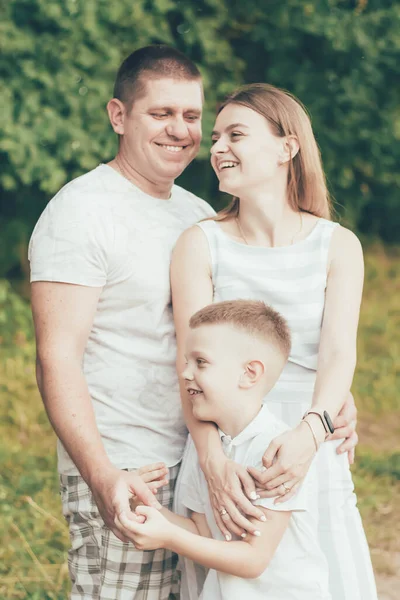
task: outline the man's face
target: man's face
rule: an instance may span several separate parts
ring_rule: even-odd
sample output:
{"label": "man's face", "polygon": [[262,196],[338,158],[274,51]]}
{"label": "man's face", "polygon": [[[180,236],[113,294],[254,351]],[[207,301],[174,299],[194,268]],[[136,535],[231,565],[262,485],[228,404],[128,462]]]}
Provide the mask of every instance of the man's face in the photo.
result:
{"label": "man's face", "polygon": [[134,101],[130,113],[124,116],[124,129],[120,148],[131,167],[142,177],[153,183],[172,183],[195,157],[199,149],[201,138],[201,118],[203,102],[201,81],[167,79],[148,79],[145,84],[145,94]]}

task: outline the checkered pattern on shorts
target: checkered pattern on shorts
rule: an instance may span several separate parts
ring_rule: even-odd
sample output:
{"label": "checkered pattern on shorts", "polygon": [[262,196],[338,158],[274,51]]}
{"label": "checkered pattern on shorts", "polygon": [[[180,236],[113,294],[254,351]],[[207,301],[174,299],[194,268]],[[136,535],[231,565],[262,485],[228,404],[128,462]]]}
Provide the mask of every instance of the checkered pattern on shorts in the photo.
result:
{"label": "checkered pattern on shorts", "polygon": [[[179,585],[177,569],[177,555],[166,549],[159,549],[152,551],[141,551],[136,549],[132,543],[123,543],[105,526],[93,499],[92,493],[81,476],[60,475],[60,482],[63,513],[69,525],[71,544],[68,561],[72,585],[71,600],[179,600]],[[162,505],[171,509],[175,484],[179,469],[179,465],[169,468],[169,483],[158,491],[157,498]]]}

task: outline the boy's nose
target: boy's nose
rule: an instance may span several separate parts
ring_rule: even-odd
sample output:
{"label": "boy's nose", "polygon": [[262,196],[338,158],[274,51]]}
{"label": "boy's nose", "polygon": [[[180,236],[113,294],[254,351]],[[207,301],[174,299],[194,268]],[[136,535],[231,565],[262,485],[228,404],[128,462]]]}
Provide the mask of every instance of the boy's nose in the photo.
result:
{"label": "boy's nose", "polygon": [[193,375],[190,370],[188,366],[187,365],[182,373],[182,378],[186,380],[191,381],[193,380]]}

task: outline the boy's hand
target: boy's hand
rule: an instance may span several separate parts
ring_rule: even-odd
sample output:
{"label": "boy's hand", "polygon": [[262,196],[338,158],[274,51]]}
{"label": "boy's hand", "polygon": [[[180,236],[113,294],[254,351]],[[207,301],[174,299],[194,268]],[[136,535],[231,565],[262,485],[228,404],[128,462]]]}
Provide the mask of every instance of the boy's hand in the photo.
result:
{"label": "boy's hand", "polygon": [[135,471],[127,472],[112,466],[105,468],[94,474],[88,483],[93,495],[94,500],[103,519],[106,526],[122,541],[129,541],[125,534],[126,532],[119,519],[120,514],[124,513],[125,517],[131,520],[135,520],[138,518],[135,514],[131,512],[129,504],[131,498],[135,497],[143,503],[154,507],[159,510],[162,507],[140,475]]}
{"label": "boy's hand", "polygon": [[134,544],[137,549],[142,550],[151,550],[168,547],[168,544],[172,537],[177,527],[169,522],[157,509],[146,506],[137,506],[135,513],[139,519],[143,518],[147,519],[142,523],[129,519],[125,513],[122,513],[119,518],[125,530],[125,534]]}

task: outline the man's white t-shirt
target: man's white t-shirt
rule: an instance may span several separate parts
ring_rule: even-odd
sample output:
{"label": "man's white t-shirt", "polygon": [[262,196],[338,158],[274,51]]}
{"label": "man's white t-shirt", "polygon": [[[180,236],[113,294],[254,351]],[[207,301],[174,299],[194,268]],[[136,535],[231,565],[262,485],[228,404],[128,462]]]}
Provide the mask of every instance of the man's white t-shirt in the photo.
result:
{"label": "man's white t-shirt", "polygon": [[[331,600],[328,583],[328,566],[324,555],[318,544],[317,521],[317,491],[313,464],[297,494],[287,502],[275,505],[274,498],[258,500],[254,503],[275,511],[293,511],[288,527],[269,565],[259,578],[245,579],[212,570],[208,572],[200,600]],[[287,429],[286,425],[275,417],[265,404],[253,421],[235,438],[220,433],[225,454],[231,459],[244,466],[262,467],[262,457],[270,441]],[[214,539],[224,540],[214,518],[206,481],[197,460],[185,485],[183,503],[189,510],[204,514]]]}
{"label": "man's white t-shirt", "polygon": [[[187,433],[181,410],[178,382],[175,368],[176,348],[172,311],[169,272],[171,252],[181,232],[198,221],[216,213],[207,203],[179,186],[173,186],[170,199],[158,199],[144,193],[112,168],[104,164],[66,185],[49,203],[39,219],[31,238],[29,249],[32,282],[43,281],[60,282],[102,288],[94,320],[84,353],[83,369],[95,411],[97,425],[107,453],[113,464],[120,468],[134,468],[162,460],[170,467],[181,460]],[[59,471],[64,474],[79,474],[63,446],[58,443]]]}

